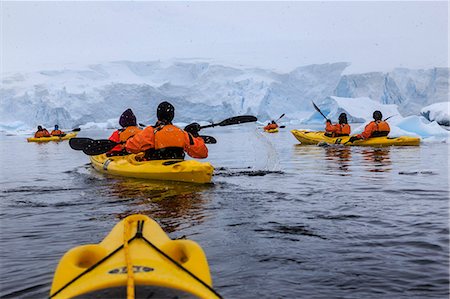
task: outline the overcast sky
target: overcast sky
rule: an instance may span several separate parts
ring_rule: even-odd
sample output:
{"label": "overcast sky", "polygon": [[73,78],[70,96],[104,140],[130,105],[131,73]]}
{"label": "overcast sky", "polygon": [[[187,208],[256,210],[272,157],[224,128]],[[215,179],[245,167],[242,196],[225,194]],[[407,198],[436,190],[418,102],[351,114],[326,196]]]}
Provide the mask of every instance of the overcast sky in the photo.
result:
{"label": "overcast sky", "polygon": [[234,65],[256,66],[285,71],[307,64],[346,61],[352,63],[347,72],[386,71],[395,67],[424,68],[448,65],[448,1],[432,2],[383,1],[373,2],[136,2],[15,2],[1,1],[1,50],[2,72],[32,70],[48,68],[56,69],[69,66],[117,60],[147,61],[180,58],[197,58]]}

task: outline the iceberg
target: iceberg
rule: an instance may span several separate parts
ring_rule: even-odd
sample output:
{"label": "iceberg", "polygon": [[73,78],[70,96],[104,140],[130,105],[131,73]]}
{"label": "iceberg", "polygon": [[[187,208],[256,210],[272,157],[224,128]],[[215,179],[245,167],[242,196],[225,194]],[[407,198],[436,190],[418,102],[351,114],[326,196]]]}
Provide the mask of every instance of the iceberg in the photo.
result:
{"label": "iceberg", "polygon": [[262,121],[276,119],[282,114],[286,114],[282,121],[297,123],[313,122],[323,123],[322,117],[314,111],[311,101],[318,103],[330,119],[336,120],[340,112],[348,112],[350,122],[364,122],[370,120],[373,109],[381,110],[386,117],[400,112],[403,116],[418,115],[423,106],[448,101],[449,71],[445,67],[426,70],[397,69],[389,73],[343,74],[349,63],[343,62],[317,64],[298,67],[289,72],[279,72],[267,69],[220,65],[208,61],[181,61],[144,61],[138,62],[120,61],[91,65],[74,69],[46,70],[28,73],[2,74],[0,116],[4,124],[11,124],[8,129],[14,130],[15,122],[19,121],[32,130],[38,125],[50,127],[57,124],[61,127],[75,128],[84,125],[91,127],[109,127],[113,125],[109,120],[118,118],[125,109],[131,108],[141,123],[154,123],[156,106],[163,100],[171,101],[176,108],[175,121],[186,123],[197,121],[219,121],[238,114],[254,114]]}
{"label": "iceberg", "polygon": [[424,107],[421,111],[421,115],[425,117],[427,120],[431,121],[435,121],[439,124],[445,126],[450,126],[450,102],[446,101],[448,102],[441,102],[437,103]]}
{"label": "iceberg", "polygon": [[[360,123],[372,121],[372,115],[375,110],[380,110],[385,118],[390,117],[392,118],[401,116],[397,105],[389,104],[391,105],[384,105],[367,97],[351,98],[347,98],[331,96],[320,102],[316,103],[324,115],[333,122],[337,122],[338,118],[341,113],[347,113],[347,118],[349,123]],[[324,119],[319,112],[313,112],[303,123],[324,123]]]}
{"label": "iceberg", "polygon": [[407,117],[393,122],[392,125],[393,125],[405,131],[410,133],[414,133],[424,138],[433,136],[442,137],[450,137],[450,132],[441,127],[436,121],[430,122],[422,116],[409,116]]}

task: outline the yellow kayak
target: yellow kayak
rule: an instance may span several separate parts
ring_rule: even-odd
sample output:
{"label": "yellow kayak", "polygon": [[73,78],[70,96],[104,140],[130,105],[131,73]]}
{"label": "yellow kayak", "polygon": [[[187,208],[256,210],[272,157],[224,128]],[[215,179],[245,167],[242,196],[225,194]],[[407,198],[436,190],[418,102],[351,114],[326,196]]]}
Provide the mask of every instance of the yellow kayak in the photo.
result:
{"label": "yellow kayak", "polygon": [[65,136],[61,137],[56,136],[48,137],[43,137],[37,138],[33,137],[27,138],[27,141],[30,142],[44,142],[55,141],[59,141],[68,140],[77,136],[78,132],[74,132],[70,133],[67,133]]}
{"label": "yellow kayak", "polygon": [[192,240],[171,240],[155,221],[144,215],[130,215],[118,223],[100,244],[91,244],[79,246],[71,249],[61,259],[56,269],[54,276],[49,298],[73,298],[79,296],[93,298],[156,298],[174,298],[174,293],[178,296],[190,294],[200,298],[221,298],[219,294],[212,289],[212,282],[206,257],[201,247]]}
{"label": "yellow kayak", "polygon": [[343,144],[351,146],[372,146],[376,147],[393,146],[416,146],[420,145],[420,138],[416,137],[403,136],[397,137],[375,137],[364,140],[358,140],[352,143],[346,143],[350,138],[350,136],[334,137],[329,137],[325,136],[323,131],[315,131],[317,132],[302,130],[292,130],[291,132],[297,140],[306,145],[316,145],[319,143],[324,142],[330,144]]}
{"label": "yellow kayak", "polygon": [[206,162],[201,162],[194,160],[163,160],[141,161],[136,160],[136,155],[119,156],[109,157],[104,154],[90,157],[92,166],[98,171],[104,173],[121,176],[157,180],[177,181],[193,183],[210,183],[214,169],[210,163]]}
{"label": "yellow kayak", "polygon": [[277,127],[276,129],[272,129],[264,130],[265,132],[270,133],[275,133],[279,132],[279,130]]}

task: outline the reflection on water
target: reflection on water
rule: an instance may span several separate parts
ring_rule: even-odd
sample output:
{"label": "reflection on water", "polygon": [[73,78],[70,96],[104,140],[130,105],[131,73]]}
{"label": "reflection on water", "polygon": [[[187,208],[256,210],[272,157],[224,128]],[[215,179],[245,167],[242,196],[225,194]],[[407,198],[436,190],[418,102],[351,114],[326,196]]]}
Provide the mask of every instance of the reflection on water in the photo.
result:
{"label": "reflection on water", "polygon": [[391,165],[392,163],[390,157],[390,147],[386,148],[364,148],[360,151],[367,166],[369,172],[388,172],[392,170]]}
{"label": "reflection on water", "polygon": [[326,160],[330,161],[329,166],[342,172],[341,175],[345,176],[350,174],[348,173],[350,170],[351,153],[351,149],[349,147],[339,146],[327,146],[329,147],[325,147]]}
{"label": "reflection on water", "polygon": [[207,200],[205,191],[211,188],[213,185],[203,184],[191,184],[175,182],[163,182],[134,179],[116,179],[114,184],[110,184],[108,197],[130,202],[127,206],[127,211],[116,214],[117,218],[121,219],[129,215],[137,213],[144,214],[154,219],[158,219],[164,230],[170,233],[177,230],[182,223],[189,223],[189,225],[197,225],[204,220],[204,214],[203,207]]}
{"label": "reflection on water", "polygon": [[[200,244],[206,253],[215,287],[225,298],[395,298],[403,299],[448,298],[449,273],[448,144],[424,144],[419,147],[394,147],[388,148],[295,146],[299,142],[287,131],[257,139],[252,131],[215,128],[206,134],[216,136],[218,144],[210,146],[209,161],[217,168],[212,185],[194,185],[118,178],[100,174],[85,166],[89,159],[81,153],[72,151],[67,143],[27,144],[22,137],[0,137],[0,198],[0,243],[4,244],[0,249],[0,298],[44,298],[48,296],[54,270],[61,256],[71,248],[84,244],[99,243],[120,219],[134,213],[143,213],[156,220],[173,239],[184,235]],[[100,131],[99,139],[107,137],[111,132]],[[11,163],[11,153],[15,155],[15,163]],[[278,166],[266,161],[279,161]],[[83,136],[92,137],[90,130]]]}
{"label": "reflection on water", "polygon": [[325,162],[326,171],[343,176],[348,176],[357,169],[359,169],[370,172],[388,172],[392,170],[391,152],[391,148],[353,147],[338,145],[327,145],[316,146],[314,145],[294,145],[294,153],[306,160],[314,160],[316,164],[314,169],[319,169],[319,165],[317,165],[321,160]]}

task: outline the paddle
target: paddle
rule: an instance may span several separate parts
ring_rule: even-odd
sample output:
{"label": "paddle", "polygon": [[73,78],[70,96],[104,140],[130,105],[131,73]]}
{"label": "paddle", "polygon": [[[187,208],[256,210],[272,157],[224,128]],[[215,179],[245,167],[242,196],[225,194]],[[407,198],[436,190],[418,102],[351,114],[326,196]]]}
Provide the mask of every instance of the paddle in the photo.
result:
{"label": "paddle", "polygon": [[213,123],[209,125],[204,126],[200,126],[200,130],[201,129],[218,126],[226,126],[239,124],[244,123],[253,122],[257,121],[257,118],[255,116],[247,115],[243,115],[241,116],[237,116],[226,119],[220,122],[215,124]]}
{"label": "paddle", "polygon": [[384,119],[384,121],[386,121],[391,118],[398,115],[399,114],[394,114],[396,115],[392,115]]}
{"label": "paddle", "polygon": [[[73,150],[82,150],[85,154],[90,155],[98,155],[107,152],[120,143],[114,142],[108,139],[104,139],[96,140],[89,138],[73,138],[68,141],[70,146]],[[211,136],[202,135],[200,136],[206,144],[213,144],[217,143],[217,140]]]}
{"label": "paddle", "polygon": [[89,138],[73,138],[69,140],[69,144],[72,149],[77,150],[83,150],[87,145],[91,144],[94,140]]}
{"label": "paddle", "polygon": [[275,122],[279,121],[281,118],[285,116],[284,112]]}
{"label": "paddle", "polygon": [[[114,147],[121,143],[117,143],[107,139],[95,140],[87,138],[72,138],[73,142],[69,142],[70,147],[76,150],[83,150],[84,153],[88,155],[97,155],[105,153],[109,151]],[[200,129],[218,126],[227,126],[256,121],[258,119],[256,117],[248,115],[238,116],[229,118],[222,121],[216,124],[201,126]],[[204,139],[205,143],[209,144],[213,144],[217,142],[215,138],[211,136],[199,136]]]}
{"label": "paddle", "polygon": [[321,111],[317,105],[312,101],[312,103],[314,107],[316,110],[317,111],[327,120],[327,118]]}

